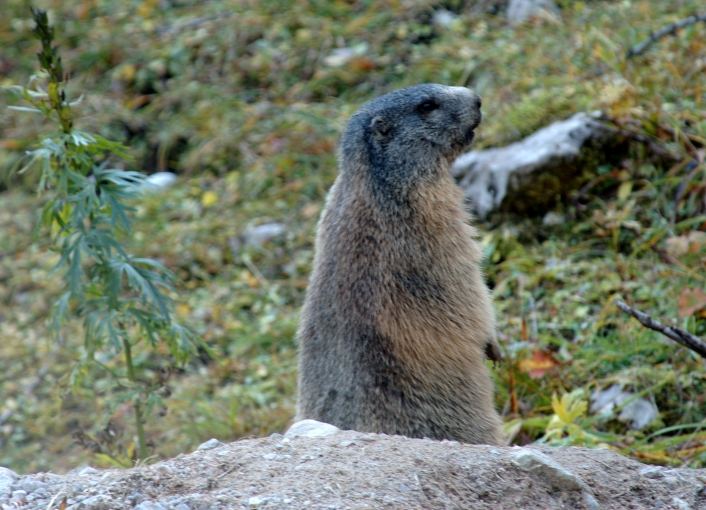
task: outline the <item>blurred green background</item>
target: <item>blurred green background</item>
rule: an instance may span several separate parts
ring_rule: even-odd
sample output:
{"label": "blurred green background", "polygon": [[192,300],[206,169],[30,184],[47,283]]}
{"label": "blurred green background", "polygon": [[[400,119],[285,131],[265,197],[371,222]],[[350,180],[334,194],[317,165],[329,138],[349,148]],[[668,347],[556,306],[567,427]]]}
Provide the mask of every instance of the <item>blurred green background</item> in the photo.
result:
{"label": "blurred green background", "polygon": [[[327,189],[335,177],[335,147],[345,121],[363,101],[398,87],[423,82],[471,86],[483,97],[484,119],[474,147],[502,146],[577,111],[600,110],[674,151],[685,163],[661,168],[638,150],[615,165],[595,165],[591,181],[552,211],[555,219],[497,214],[479,224],[506,360],[495,368],[498,405],[517,444],[543,438],[559,444],[608,445],[644,461],[697,467],[706,465],[706,368],[702,359],[620,314],[612,300],[620,295],[662,320],[706,336],[706,239],[704,146],[706,142],[706,23],[696,24],[658,42],[643,56],[626,60],[625,51],[657,29],[703,9],[703,1],[562,1],[558,15],[540,17],[514,27],[507,22],[503,1],[324,1],[59,0],[39,2],[55,25],[72,97],[83,96],[77,125],[128,144],[138,170],[176,172],[177,184],[139,200],[132,251],[158,259],[178,274],[177,312],[214,350],[216,357],[199,359],[174,372],[156,355],[146,361],[155,373],[164,370],[163,401],[147,430],[156,457],[188,452],[212,436],[225,441],[282,431],[293,417],[296,377],[295,329],[312,261],[315,226]],[[82,338],[78,324],[68,324],[60,340],[49,335],[46,318],[61,286],[45,239],[33,232],[39,205],[34,172],[13,172],[47,129],[40,117],[7,109],[13,97],[0,95],[0,397],[0,464],[19,471],[64,470],[86,463],[105,465],[131,449],[129,405],[114,396],[109,380],[97,377],[72,391],[67,380]],[[0,85],[26,84],[37,68],[28,2],[4,0],[0,29]],[[651,402],[660,412],[647,426],[637,431],[616,416],[584,410],[598,391],[617,384],[633,397]]]}

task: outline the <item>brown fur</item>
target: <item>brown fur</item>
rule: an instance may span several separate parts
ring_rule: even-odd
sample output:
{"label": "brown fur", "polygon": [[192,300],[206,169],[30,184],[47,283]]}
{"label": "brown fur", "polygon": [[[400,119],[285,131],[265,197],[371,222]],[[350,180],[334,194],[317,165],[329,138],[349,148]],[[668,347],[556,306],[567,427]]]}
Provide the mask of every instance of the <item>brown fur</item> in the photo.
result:
{"label": "brown fur", "polygon": [[[462,206],[462,194],[448,172],[449,163],[458,153],[481,118],[472,94],[432,84],[398,91],[367,104],[351,121],[341,144],[341,172],[330,192],[318,228],[316,258],[299,329],[300,363],[298,417],[315,419],[357,430],[495,444],[502,442],[501,423],[493,404],[493,390],[486,363],[486,346],[494,343],[494,318],[489,293],[479,269],[481,254]],[[440,104],[429,113],[417,105],[431,96]]]}

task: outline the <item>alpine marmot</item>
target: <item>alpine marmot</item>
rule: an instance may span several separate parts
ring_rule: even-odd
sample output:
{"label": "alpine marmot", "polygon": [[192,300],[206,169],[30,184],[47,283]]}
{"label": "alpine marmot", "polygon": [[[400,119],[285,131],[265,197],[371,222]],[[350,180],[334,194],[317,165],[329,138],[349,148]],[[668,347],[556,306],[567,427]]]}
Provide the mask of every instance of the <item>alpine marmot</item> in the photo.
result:
{"label": "alpine marmot", "polygon": [[462,194],[449,173],[450,164],[470,143],[481,118],[479,97],[466,88],[427,84],[397,90],[366,103],[350,120],[339,146],[339,174],[328,195],[318,226],[315,259],[298,333],[300,351],[299,372],[298,419],[313,418],[345,429],[499,445],[502,441],[501,420],[494,407],[493,388],[485,356],[498,354],[492,303],[480,269],[481,252],[463,207]]}

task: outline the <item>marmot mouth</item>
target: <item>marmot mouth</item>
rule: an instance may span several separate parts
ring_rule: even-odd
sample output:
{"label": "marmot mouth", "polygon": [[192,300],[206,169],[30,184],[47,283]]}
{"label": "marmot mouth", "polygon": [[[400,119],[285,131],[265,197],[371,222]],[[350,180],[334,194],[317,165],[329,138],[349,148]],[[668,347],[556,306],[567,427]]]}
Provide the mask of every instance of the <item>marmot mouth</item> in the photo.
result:
{"label": "marmot mouth", "polygon": [[475,133],[475,129],[478,125],[473,125],[464,133],[463,142],[464,146],[468,145],[473,141]]}
{"label": "marmot mouth", "polygon": [[462,153],[467,150],[474,138],[475,134],[475,129],[478,125],[473,125],[464,132],[451,144],[451,149],[450,153],[446,155],[449,159],[451,161],[455,160]]}

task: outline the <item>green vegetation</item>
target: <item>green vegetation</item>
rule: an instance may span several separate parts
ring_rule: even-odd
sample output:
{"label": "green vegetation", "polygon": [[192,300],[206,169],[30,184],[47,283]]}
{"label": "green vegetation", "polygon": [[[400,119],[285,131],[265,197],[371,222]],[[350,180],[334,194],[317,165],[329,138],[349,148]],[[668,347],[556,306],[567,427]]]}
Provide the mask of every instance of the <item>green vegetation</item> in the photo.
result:
{"label": "green vegetation", "polygon": [[[45,202],[41,214],[41,225],[52,241],[51,249],[60,255],[56,268],[63,270],[64,292],[55,302],[52,312],[52,333],[58,338],[62,337],[61,325],[70,315],[82,321],[84,341],[71,376],[73,385],[80,385],[82,379],[91,377],[91,370],[103,370],[113,377],[116,389],[126,393],[119,397],[131,401],[134,415],[137,459],[146,459],[148,455],[144,428],[150,409],[160,400],[156,390],[161,386],[146,380],[143,366],[132,353],[146,343],[155,351],[163,341],[175,361],[182,364],[194,354],[199,343],[188,330],[173,319],[173,305],[165,293],[173,290],[171,273],[156,260],[131,256],[118,237],[131,234],[131,209],[125,201],[137,198],[147,184],[143,173],[105,167],[113,158],[126,159],[128,148],[104,138],[74,129],[72,107],[79,102],[70,102],[64,90],[65,74],[46,11],[32,9],[34,35],[43,48],[38,55],[41,73],[32,77],[32,88],[14,87],[27,106],[11,106],[12,110],[43,114],[49,122],[57,121],[60,129],[55,136],[42,139],[38,148],[28,152],[29,163],[20,172],[38,167],[40,171],[38,192]],[[123,358],[124,366],[113,369],[109,360],[115,356]]]}
{"label": "green vegetation", "polygon": [[[168,350],[136,353],[149,378],[160,381],[161,402],[145,432],[157,455],[167,456],[192,449],[210,436],[225,440],[283,430],[293,414],[296,368],[294,332],[311,262],[316,219],[335,172],[334,145],[346,119],[364,99],[403,85],[428,81],[472,85],[483,97],[485,119],[476,145],[502,145],[578,110],[602,109],[636,132],[656,139],[685,160],[683,164],[663,169],[638,152],[616,165],[596,167],[595,177],[555,212],[563,220],[552,226],[535,217],[495,217],[481,227],[507,361],[496,368],[499,406],[517,443],[538,439],[573,444],[606,444],[649,462],[706,466],[706,371],[702,360],[620,313],[612,302],[618,296],[697,335],[706,336],[706,314],[701,296],[706,285],[705,195],[706,95],[703,78],[706,25],[694,25],[658,43],[643,56],[626,61],[624,52],[655,29],[702,9],[700,1],[562,2],[562,20],[536,20],[513,30],[502,17],[459,10],[463,2],[236,2],[158,1],[47,0],[51,20],[61,38],[65,70],[70,71],[69,98],[85,93],[75,128],[124,142],[134,157],[134,169],[176,171],[181,177],[174,187],[134,201],[136,222],[129,252],[159,261],[176,273],[180,300],[175,314],[205,340],[214,354],[170,371]],[[0,462],[17,470],[59,469],[124,457],[129,448],[130,403],[115,397],[111,378],[95,373],[70,392],[68,374],[81,344],[79,324],[67,320],[61,342],[52,342],[47,318],[63,287],[59,276],[51,272],[59,257],[47,255],[51,240],[31,234],[41,202],[31,193],[38,181],[33,173],[12,174],[44,128],[28,113],[7,111],[0,103],[0,172],[6,171],[0,203]],[[23,85],[35,66],[31,19],[24,0],[8,0],[0,24],[0,85]],[[592,392],[616,384],[657,404],[659,418],[638,432],[615,418],[597,416],[587,407]],[[285,223],[287,233],[261,245],[242,242],[248,227],[270,222]],[[433,24],[433,12],[444,6],[458,15],[449,25]],[[350,48],[353,57],[339,67],[332,56],[337,48]]]}

